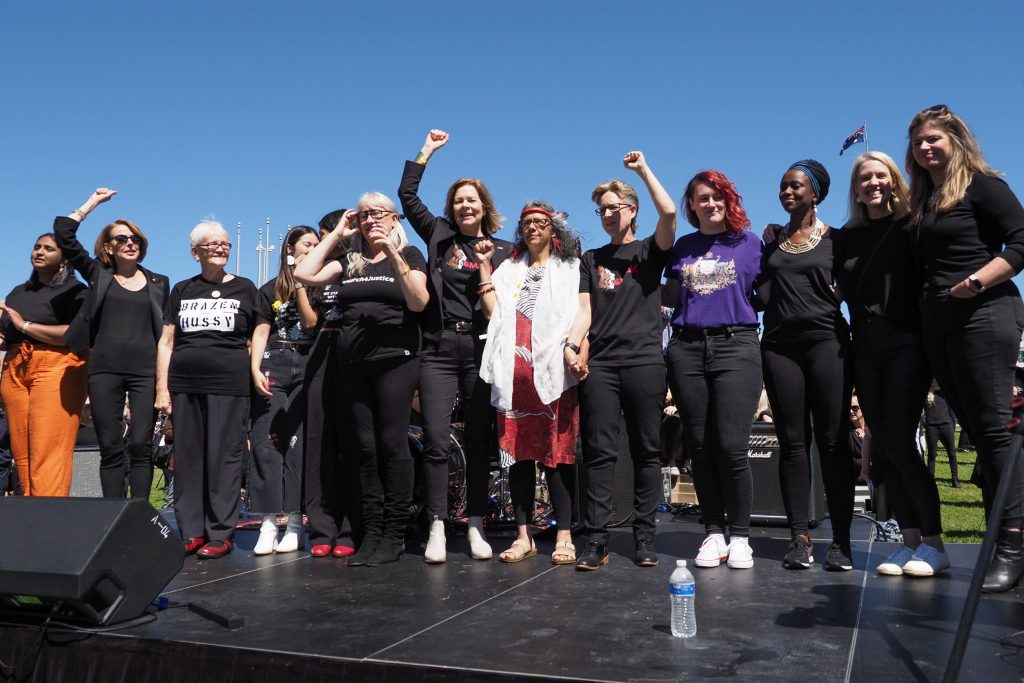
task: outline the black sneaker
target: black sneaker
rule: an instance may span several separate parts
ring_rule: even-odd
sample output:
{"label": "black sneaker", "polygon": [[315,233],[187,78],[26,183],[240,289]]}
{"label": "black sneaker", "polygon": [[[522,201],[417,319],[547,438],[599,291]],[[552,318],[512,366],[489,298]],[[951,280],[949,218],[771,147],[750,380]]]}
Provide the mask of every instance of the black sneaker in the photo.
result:
{"label": "black sneaker", "polygon": [[584,551],[578,558],[576,562],[576,569],[582,571],[595,571],[602,565],[608,564],[609,558],[605,545],[597,542],[588,542]]}
{"label": "black sneaker", "polygon": [[659,561],[653,541],[646,539],[641,539],[636,542],[635,549],[635,557],[634,561],[637,566],[646,567],[652,567],[657,566]]}
{"label": "black sneaker", "polygon": [[827,554],[825,562],[825,569],[828,571],[849,571],[853,569],[852,555],[849,543],[833,542]]}
{"label": "black sneaker", "polygon": [[812,555],[813,547],[811,543],[803,537],[797,537],[792,539],[782,565],[786,569],[808,569],[814,561]]}

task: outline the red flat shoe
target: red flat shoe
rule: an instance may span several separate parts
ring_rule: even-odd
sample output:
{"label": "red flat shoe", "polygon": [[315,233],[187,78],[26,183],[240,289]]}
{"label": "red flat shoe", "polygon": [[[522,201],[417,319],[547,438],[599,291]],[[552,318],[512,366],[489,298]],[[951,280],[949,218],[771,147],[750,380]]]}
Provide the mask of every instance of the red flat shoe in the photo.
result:
{"label": "red flat shoe", "polygon": [[328,544],[319,544],[311,547],[310,554],[314,557],[325,557],[331,554],[332,547]]}
{"label": "red flat shoe", "polygon": [[343,545],[339,545],[334,547],[332,554],[335,557],[341,558],[349,556],[355,554],[355,548],[349,546]]}
{"label": "red flat shoe", "polygon": [[187,556],[194,554],[204,545],[205,541],[204,537],[189,537],[184,544],[184,554]]}
{"label": "red flat shoe", "polygon": [[233,545],[232,540],[214,540],[207,543],[197,551],[197,558],[204,559],[214,559],[222,557],[231,552]]}

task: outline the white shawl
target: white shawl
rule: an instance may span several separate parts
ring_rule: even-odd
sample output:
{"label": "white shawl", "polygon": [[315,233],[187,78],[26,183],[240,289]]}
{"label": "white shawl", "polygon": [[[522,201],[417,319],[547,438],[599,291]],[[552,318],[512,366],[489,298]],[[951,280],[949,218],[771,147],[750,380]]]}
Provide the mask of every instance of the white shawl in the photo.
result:
{"label": "white shawl", "polygon": [[[535,387],[542,402],[547,405],[557,400],[565,390],[577,383],[564,365],[563,342],[578,311],[579,259],[564,261],[552,256],[547,262],[546,269],[535,303],[532,324],[532,355]],[[491,404],[502,411],[511,411],[516,329],[516,303],[529,267],[527,253],[519,258],[506,260],[495,271],[492,276],[497,302],[490,319],[480,373],[481,377],[491,385]]]}

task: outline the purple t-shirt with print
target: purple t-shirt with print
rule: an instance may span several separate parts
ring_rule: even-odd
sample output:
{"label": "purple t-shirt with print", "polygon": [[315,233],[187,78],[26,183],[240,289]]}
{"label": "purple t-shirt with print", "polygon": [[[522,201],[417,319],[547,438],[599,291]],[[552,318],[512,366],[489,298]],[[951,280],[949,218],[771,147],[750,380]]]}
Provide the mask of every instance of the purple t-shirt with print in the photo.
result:
{"label": "purple t-shirt with print", "polygon": [[680,280],[680,292],[672,322],[674,326],[696,329],[705,329],[733,325],[757,325],[757,317],[751,302],[753,284],[760,271],[762,248],[760,239],[747,230],[738,234],[730,232],[709,235],[696,231],[679,238],[673,248],[666,270],[666,278]]}

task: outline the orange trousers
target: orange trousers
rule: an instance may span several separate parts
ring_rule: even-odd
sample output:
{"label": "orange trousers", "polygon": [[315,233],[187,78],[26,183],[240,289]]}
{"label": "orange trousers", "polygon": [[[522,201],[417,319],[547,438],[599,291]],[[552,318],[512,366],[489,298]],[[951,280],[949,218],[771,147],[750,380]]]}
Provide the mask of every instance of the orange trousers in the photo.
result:
{"label": "orange trousers", "polygon": [[79,427],[80,416],[87,396],[87,362],[65,348],[27,341],[9,350],[3,362],[3,374],[0,387],[7,411],[12,455],[17,467],[24,494],[34,496],[68,496],[71,487],[73,467],[73,453]]}

